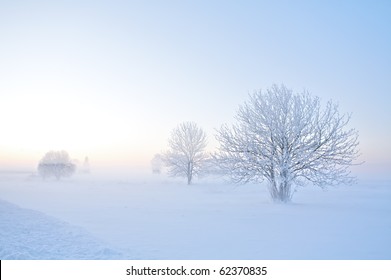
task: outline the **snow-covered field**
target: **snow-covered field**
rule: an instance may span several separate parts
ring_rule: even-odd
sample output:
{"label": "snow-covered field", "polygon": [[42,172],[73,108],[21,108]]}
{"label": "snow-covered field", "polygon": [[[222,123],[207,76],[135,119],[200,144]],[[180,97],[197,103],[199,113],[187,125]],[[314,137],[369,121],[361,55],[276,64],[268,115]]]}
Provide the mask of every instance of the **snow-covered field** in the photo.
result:
{"label": "snow-covered field", "polygon": [[265,186],[253,185],[236,186],[221,182],[198,181],[192,186],[160,176],[142,179],[105,179],[79,175],[74,178],[57,182],[52,180],[43,181],[27,174],[1,174],[0,179],[0,259],[391,259],[391,182],[360,183],[354,186],[331,188],[327,191],[311,187],[302,188],[295,195],[292,203],[285,205],[271,203]]}

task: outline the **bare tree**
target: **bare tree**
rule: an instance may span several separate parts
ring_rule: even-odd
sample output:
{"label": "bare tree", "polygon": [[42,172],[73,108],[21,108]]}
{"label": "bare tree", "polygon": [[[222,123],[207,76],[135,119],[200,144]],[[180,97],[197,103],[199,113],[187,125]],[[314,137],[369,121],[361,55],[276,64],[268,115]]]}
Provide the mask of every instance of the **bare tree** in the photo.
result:
{"label": "bare tree", "polygon": [[236,182],[261,182],[266,178],[271,196],[274,201],[285,202],[290,201],[295,190],[295,186],[309,182],[321,187],[343,183],[351,183],[354,179],[350,174],[349,168],[359,156],[358,145],[358,132],[354,129],[347,128],[351,115],[339,114],[337,105],[329,101],[322,110],[319,98],[310,96],[308,92],[295,94],[284,86],[274,85],[264,93],[260,91],[251,95],[249,101],[240,107],[236,117],[238,123],[230,127],[224,125],[217,133],[216,137],[220,144],[219,150],[215,155],[218,165]]}
{"label": "bare tree", "polygon": [[187,184],[191,184],[194,176],[198,175],[202,167],[202,165],[207,156],[204,151],[207,144],[206,135],[202,129],[197,126],[197,124],[190,122],[180,123],[172,132],[168,142],[169,146],[169,150],[162,156],[165,164],[168,168],[168,173],[172,176],[187,177]]}
{"label": "bare tree", "polygon": [[89,158],[87,155],[84,160],[82,168],[82,172],[86,174],[90,173],[90,167]]}
{"label": "bare tree", "polygon": [[156,174],[160,174],[162,170],[163,162],[163,158],[161,154],[155,154],[152,160],[151,161],[152,173]]}
{"label": "bare tree", "polygon": [[58,181],[62,177],[69,177],[74,174],[76,169],[76,165],[72,162],[67,152],[65,151],[50,151],[44,155],[44,156],[40,161],[38,165],[38,171],[40,175],[44,178],[54,176]]}

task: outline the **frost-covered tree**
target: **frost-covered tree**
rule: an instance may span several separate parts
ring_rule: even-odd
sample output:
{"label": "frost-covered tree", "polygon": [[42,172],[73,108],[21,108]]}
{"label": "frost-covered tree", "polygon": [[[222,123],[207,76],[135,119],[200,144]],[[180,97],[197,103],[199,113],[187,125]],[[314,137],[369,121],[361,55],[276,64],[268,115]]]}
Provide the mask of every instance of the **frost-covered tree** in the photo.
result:
{"label": "frost-covered tree", "polygon": [[171,133],[169,141],[168,140],[169,149],[163,156],[163,160],[168,169],[169,176],[183,177],[187,178],[187,183],[191,184],[194,176],[198,175],[207,156],[204,151],[207,144],[205,132],[194,123],[192,122],[185,122],[178,125]]}
{"label": "frost-covered tree", "polygon": [[351,183],[354,179],[350,173],[349,168],[359,156],[358,145],[358,131],[347,127],[350,119],[350,114],[340,114],[337,105],[330,101],[322,108],[319,98],[311,96],[307,91],[296,94],[284,86],[274,85],[265,92],[259,91],[250,96],[249,101],[239,108],[236,118],[238,122],[231,127],[224,125],[217,131],[216,139],[221,143],[219,149],[215,156],[219,167],[236,182],[260,182],[266,179],[272,199],[279,202],[290,202],[296,186],[308,182],[321,187],[343,183]]}
{"label": "frost-covered tree", "polygon": [[58,181],[62,177],[69,177],[73,175],[76,169],[76,166],[71,160],[68,153],[64,150],[60,151],[48,151],[40,161],[38,165],[38,173],[44,178],[51,177],[55,177]]}
{"label": "frost-covered tree", "polygon": [[87,155],[84,160],[82,168],[82,172],[87,174],[90,173],[90,167],[89,158]]}
{"label": "frost-covered tree", "polygon": [[160,174],[162,170],[163,162],[163,158],[161,154],[155,154],[152,160],[151,161],[152,173],[156,174]]}

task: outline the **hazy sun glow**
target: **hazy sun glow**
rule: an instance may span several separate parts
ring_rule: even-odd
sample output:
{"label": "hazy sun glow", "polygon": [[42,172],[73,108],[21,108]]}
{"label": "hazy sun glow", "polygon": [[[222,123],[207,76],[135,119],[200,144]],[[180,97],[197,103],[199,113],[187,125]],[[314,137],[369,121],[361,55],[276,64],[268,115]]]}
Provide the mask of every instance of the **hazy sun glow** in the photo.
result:
{"label": "hazy sun glow", "polygon": [[9,133],[3,134],[0,146],[3,155],[2,159],[8,162],[16,161],[20,163],[22,158],[28,161],[37,161],[46,151],[65,149],[74,157],[80,160],[87,156],[100,159],[101,164],[108,165],[113,162],[122,163],[126,162],[143,163],[143,154],[139,149],[149,143],[144,139],[140,139],[142,125],[134,121],[121,117],[115,110],[111,110],[99,104],[94,104],[94,100],[77,97],[77,95],[58,92],[42,93],[51,89],[41,88],[38,94],[25,89],[29,94],[17,93],[1,103],[0,118],[6,121],[1,128]]}

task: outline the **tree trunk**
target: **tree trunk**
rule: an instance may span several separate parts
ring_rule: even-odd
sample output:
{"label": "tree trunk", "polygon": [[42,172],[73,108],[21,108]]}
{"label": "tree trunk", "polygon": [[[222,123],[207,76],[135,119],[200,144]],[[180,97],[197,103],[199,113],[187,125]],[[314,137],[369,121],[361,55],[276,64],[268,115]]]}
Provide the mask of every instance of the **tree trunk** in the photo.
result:
{"label": "tree trunk", "polygon": [[280,183],[279,192],[279,201],[285,203],[292,201],[291,200],[291,196],[290,185],[287,181],[283,181]]}
{"label": "tree trunk", "polygon": [[269,188],[269,192],[273,201],[277,203],[287,203],[291,201],[292,196],[291,189],[291,185],[287,178],[280,177],[278,181],[274,180],[270,182]]}
{"label": "tree trunk", "polygon": [[190,185],[192,181],[192,166],[191,162],[188,162],[187,171],[187,184]]}

